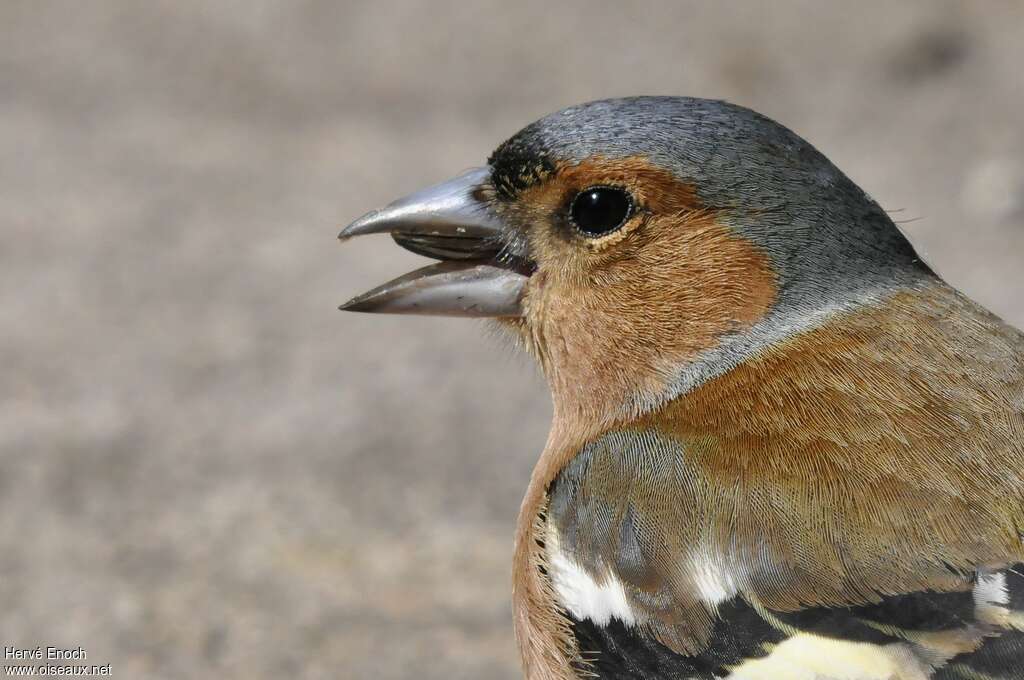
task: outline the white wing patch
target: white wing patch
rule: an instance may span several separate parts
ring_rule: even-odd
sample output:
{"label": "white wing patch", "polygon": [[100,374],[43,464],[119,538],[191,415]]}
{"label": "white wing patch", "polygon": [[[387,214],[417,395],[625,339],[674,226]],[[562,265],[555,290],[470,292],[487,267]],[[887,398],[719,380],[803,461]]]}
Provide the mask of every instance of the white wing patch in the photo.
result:
{"label": "white wing patch", "polygon": [[975,605],[975,614],[980,621],[994,625],[1005,626],[1010,613],[1006,606],[1009,601],[1009,594],[1006,579],[1006,574],[1002,572],[988,572],[978,571],[973,593],[973,597]]}
{"label": "white wing patch", "polygon": [[734,575],[721,566],[725,561],[721,556],[713,558],[703,555],[690,559],[689,569],[685,572],[692,580],[699,598],[705,603],[716,606],[733,598],[738,592],[738,587]]}
{"label": "white wing patch", "polygon": [[[549,576],[557,596],[563,607],[579,620],[588,619],[599,625],[606,625],[614,618],[634,627],[639,622],[638,613],[632,608],[624,585],[610,568],[597,580],[575,561],[572,556],[561,550],[557,529],[549,525],[546,540]],[[726,561],[723,555],[712,556],[706,551],[700,551],[684,561],[688,565],[683,574],[690,580],[695,591],[701,601],[714,607],[735,597],[739,591],[736,575],[722,566]]]}
{"label": "white wing patch", "polygon": [[556,594],[562,606],[578,620],[589,619],[601,626],[608,625],[613,617],[629,626],[635,626],[638,620],[636,614],[631,607],[623,584],[609,571],[602,582],[598,582],[573,560],[560,550],[557,533],[554,529],[547,531],[548,573]]}

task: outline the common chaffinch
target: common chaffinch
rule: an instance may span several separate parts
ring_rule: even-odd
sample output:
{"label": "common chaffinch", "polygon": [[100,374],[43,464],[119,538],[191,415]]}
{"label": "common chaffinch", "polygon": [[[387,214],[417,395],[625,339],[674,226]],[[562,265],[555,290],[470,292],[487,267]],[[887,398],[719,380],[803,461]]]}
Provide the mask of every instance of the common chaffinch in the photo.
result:
{"label": "common chaffinch", "polygon": [[361,295],[341,307],[353,311],[495,317],[539,360],[553,394],[554,414],[549,439],[529,482],[517,525],[513,571],[515,628],[526,675],[531,679],[614,678],[846,679],[1024,678],[1024,336],[948,285],[928,267],[882,209],[810,144],[776,122],[740,106],[691,98],[644,97],[601,101],[568,108],[531,124],[496,149],[486,166],[367,214],[342,231],[341,238],[386,231],[404,248],[441,261]]}

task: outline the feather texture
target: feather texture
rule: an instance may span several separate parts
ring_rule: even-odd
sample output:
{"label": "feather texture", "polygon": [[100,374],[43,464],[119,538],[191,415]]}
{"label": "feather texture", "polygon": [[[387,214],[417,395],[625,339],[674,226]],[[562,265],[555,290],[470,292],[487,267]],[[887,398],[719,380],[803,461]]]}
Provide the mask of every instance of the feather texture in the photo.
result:
{"label": "feather texture", "polygon": [[559,565],[571,564],[598,586],[621,590],[618,619],[603,626],[585,606],[569,607],[583,656],[599,670],[624,649],[645,647],[657,669],[677,658],[679,671],[617,671],[605,677],[777,677],[836,678],[1023,677],[1024,656],[1020,656],[1024,503],[1024,345],[1020,334],[938,281],[927,287],[899,292],[788,341],[647,416],[599,436],[581,449],[548,488],[546,547],[557,596],[561,596]]}

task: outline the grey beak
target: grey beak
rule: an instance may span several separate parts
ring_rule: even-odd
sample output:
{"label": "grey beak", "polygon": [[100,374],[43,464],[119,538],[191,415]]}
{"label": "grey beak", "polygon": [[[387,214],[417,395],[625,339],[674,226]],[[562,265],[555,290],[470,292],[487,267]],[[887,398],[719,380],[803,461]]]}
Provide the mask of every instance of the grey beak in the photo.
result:
{"label": "grey beak", "polygon": [[401,198],[380,209],[369,212],[353,222],[340,232],[339,239],[344,240],[360,235],[378,233],[488,239],[500,238],[502,226],[489,212],[485,204],[476,197],[490,173],[487,168],[474,168],[452,179]]}
{"label": "grey beak", "polygon": [[354,298],[340,307],[343,311],[473,317],[508,317],[521,315],[519,303],[526,277],[518,273],[487,264],[470,264],[452,261],[428,266],[405,275]]}
{"label": "grey beak", "polygon": [[389,232],[398,244],[414,252],[444,261],[407,274],[354,298],[339,308],[348,311],[476,317],[516,317],[522,315],[521,298],[528,276],[500,255],[506,240],[504,224],[489,209],[482,190],[490,175],[488,168],[476,168],[448,181],[400,199],[379,210],[368,213],[345,228],[338,236],[343,241],[358,235]]}

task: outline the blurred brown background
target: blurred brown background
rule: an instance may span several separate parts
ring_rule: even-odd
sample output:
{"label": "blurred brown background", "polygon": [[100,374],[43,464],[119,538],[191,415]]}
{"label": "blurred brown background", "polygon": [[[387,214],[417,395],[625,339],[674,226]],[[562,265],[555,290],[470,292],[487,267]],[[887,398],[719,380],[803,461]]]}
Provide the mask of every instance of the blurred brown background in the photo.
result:
{"label": "blurred brown background", "polygon": [[897,216],[931,263],[950,280],[1016,324],[1024,324],[1024,126],[1024,2],[697,3],[405,2],[60,3],[7,1],[0,6],[0,645],[77,644],[121,678],[519,678],[510,623],[509,562],[516,506],[546,431],[550,403],[533,365],[489,337],[483,324],[454,320],[346,315],[334,309],[350,295],[410,268],[417,260],[380,237],[338,246],[334,235],[344,223],[394,197],[482,162],[497,143],[540,115],[582,100],[628,94],[686,94],[730,99],[775,117],[807,137]]}

